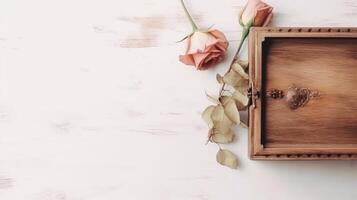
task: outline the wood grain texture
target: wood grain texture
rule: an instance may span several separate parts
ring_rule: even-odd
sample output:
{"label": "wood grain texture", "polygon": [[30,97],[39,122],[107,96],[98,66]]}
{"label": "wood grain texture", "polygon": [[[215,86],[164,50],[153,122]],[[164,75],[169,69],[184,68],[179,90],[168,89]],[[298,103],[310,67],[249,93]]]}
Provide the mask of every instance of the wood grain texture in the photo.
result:
{"label": "wood grain texture", "polygon": [[264,50],[265,60],[264,69],[265,79],[264,83],[265,89],[276,88],[282,89],[286,92],[291,85],[319,90],[320,94],[320,98],[316,99],[311,99],[304,107],[291,110],[287,105],[286,99],[279,99],[266,98],[263,114],[265,119],[264,136],[263,143],[272,145],[276,143],[279,144],[357,144],[357,80],[355,75],[357,74],[357,38],[353,39],[267,39],[264,43]]}
{"label": "wood grain texture", "polygon": [[[356,29],[346,28],[258,28],[253,30],[250,42],[252,46],[250,53],[255,56],[251,56],[251,73],[260,93],[260,97],[257,108],[250,110],[252,123],[250,133],[254,139],[252,144],[251,153],[252,158],[264,159],[264,155],[268,159],[292,159],[296,160],[325,159],[355,159],[357,151],[356,118],[356,109],[357,101],[356,90],[357,82],[355,78],[357,58],[357,38]],[[320,94],[319,98],[311,99],[305,106],[293,110],[289,107],[286,99],[288,88],[293,85],[303,88],[317,89]],[[272,89],[284,90],[285,98],[274,99],[266,95]],[[314,153],[316,156],[311,157]]]}

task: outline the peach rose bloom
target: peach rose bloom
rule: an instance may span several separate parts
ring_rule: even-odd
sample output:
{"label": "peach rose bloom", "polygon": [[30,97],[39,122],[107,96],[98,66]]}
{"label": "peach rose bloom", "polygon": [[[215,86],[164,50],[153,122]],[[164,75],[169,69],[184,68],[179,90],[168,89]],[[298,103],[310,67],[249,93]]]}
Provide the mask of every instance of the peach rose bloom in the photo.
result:
{"label": "peach rose bloom", "polygon": [[248,1],[241,14],[240,20],[243,25],[246,26],[246,25],[253,20],[253,22],[252,26],[266,26],[270,21],[272,17],[273,13],[272,14],[273,7],[265,3],[260,0],[248,0]]}
{"label": "peach rose bloom", "polygon": [[205,70],[209,68],[215,64],[223,60],[228,47],[228,42],[226,38],[223,33],[217,30],[211,30],[207,32],[203,32],[197,31],[187,38],[187,49],[185,55],[180,55],[180,61],[188,65],[193,65],[199,70]]}

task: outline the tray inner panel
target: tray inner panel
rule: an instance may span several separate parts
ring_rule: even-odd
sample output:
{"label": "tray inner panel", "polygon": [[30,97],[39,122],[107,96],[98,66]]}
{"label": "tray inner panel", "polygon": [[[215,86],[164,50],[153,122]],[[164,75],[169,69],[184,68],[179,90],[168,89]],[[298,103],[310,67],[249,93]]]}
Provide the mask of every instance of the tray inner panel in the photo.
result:
{"label": "tray inner panel", "polygon": [[293,110],[289,108],[285,99],[274,99],[262,96],[262,143],[271,147],[288,145],[303,145],[307,146],[337,144],[349,144],[353,145],[357,144],[357,38],[268,38],[263,42],[262,71],[262,93],[274,88],[284,90],[284,94],[290,86],[294,84],[298,87],[303,87],[312,89],[316,89],[320,91],[320,98],[316,99],[312,99],[303,107]]}

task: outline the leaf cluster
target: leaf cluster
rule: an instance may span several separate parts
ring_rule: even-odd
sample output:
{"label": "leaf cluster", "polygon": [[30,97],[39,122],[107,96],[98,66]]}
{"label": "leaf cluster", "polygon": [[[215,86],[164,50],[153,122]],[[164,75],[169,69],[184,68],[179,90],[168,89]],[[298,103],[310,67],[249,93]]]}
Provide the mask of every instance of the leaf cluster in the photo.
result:
{"label": "leaf cluster", "polygon": [[[222,76],[218,73],[216,77],[219,83],[230,86],[230,89],[226,90],[217,98],[207,95],[211,101],[216,104],[208,106],[202,113],[202,118],[207,124],[209,129],[207,142],[219,144],[226,144],[234,141],[235,135],[233,129],[235,125],[241,125],[246,126],[241,121],[239,111],[245,110],[249,103],[249,99],[247,95],[248,83],[248,72],[247,74],[248,63],[242,61],[237,59],[233,64],[230,70]],[[217,162],[231,168],[237,168],[238,164],[236,156],[228,150],[222,149],[220,148],[216,156]]]}

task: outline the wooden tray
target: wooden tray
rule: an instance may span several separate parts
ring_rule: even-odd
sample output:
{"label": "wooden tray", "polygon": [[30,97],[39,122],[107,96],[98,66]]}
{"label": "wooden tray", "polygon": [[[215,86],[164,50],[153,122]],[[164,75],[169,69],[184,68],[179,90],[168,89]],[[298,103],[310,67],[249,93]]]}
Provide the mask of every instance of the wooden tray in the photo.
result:
{"label": "wooden tray", "polygon": [[252,28],[249,40],[250,81],[251,87],[252,104],[249,109],[249,151],[251,159],[258,160],[319,160],[323,159],[346,160],[357,159],[357,28],[281,28]]}

